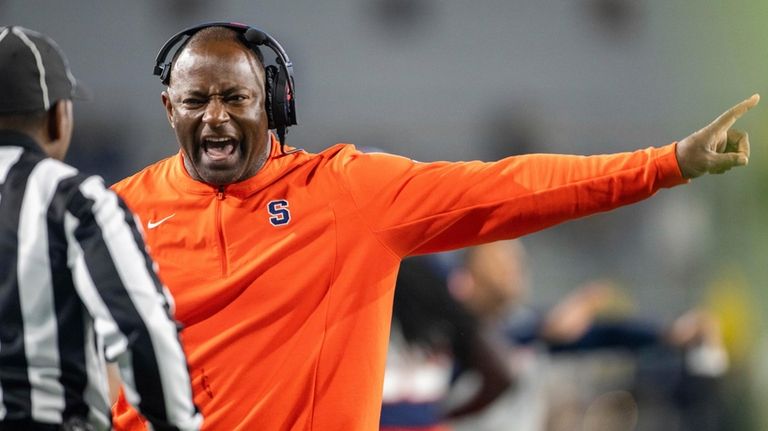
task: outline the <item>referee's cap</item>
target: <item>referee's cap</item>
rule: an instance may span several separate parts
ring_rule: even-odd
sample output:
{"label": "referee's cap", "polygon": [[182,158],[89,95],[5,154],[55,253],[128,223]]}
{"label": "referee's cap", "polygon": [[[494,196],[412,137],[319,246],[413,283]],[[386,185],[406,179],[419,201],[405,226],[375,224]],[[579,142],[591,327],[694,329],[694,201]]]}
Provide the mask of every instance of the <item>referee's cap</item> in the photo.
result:
{"label": "referee's cap", "polygon": [[90,91],[73,77],[66,58],[61,50],[53,40],[43,34],[18,26],[0,26],[0,114],[19,113],[47,110],[58,100],[67,99],[91,99]]}

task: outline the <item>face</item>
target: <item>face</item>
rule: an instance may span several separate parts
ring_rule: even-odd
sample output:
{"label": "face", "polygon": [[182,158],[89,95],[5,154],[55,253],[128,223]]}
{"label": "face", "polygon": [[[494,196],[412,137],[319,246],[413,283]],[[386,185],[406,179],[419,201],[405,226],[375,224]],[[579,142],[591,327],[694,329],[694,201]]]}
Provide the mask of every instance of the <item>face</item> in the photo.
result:
{"label": "face", "polygon": [[524,251],[519,243],[512,241],[500,241],[474,247],[466,266],[475,281],[475,297],[478,307],[489,313],[497,313],[521,302],[527,291],[526,276],[524,266]]}
{"label": "face", "polygon": [[185,168],[194,179],[218,186],[226,185],[247,179],[255,175],[264,163],[266,147],[268,143],[267,117],[264,108],[264,75],[263,68],[253,54],[245,47],[234,41],[205,41],[185,49],[178,57],[173,69],[169,88],[162,96],[169,120],[184,154]]}

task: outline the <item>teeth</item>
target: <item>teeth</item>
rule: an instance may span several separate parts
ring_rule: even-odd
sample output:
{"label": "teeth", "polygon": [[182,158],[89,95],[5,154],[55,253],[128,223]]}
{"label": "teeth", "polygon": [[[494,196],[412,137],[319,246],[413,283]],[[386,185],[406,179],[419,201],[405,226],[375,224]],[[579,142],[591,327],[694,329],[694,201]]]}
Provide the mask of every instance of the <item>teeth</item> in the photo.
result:
{"label": "teeth", "polygon": [[209,138],[205,138],[205,141],[218,143],[227,142],[232,140],[232,138],[223,137],[219,138],[216,138],[213,137]]}

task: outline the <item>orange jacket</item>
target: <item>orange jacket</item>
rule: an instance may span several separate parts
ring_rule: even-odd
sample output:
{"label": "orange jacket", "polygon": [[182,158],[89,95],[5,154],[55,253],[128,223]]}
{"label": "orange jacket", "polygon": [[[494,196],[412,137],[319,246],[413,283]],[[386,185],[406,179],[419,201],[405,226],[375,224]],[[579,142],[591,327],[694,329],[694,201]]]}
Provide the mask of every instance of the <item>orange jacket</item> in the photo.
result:
{"label": "orange jacket", "polygon": [[[352,145],[337,145],[317,154],[299,152],[283,156],[273,143],[271,158],[256,176],[221,190],[194,180],[185,172],[181,153],[159,162],[113,186],[144,224],[147,244],[159,265],[161,277],[175,297],[177,318],[186,326],[181,335],[188,357],[196,403],[205,416],[204,430],[377,430],[395,276],[402,257],[412,254],[435,252],[526,234],[560,222],[641,200],[660,188],[683,183],[673,145],[607,156],[524,155],[496,162],[420,163],[399,156],[360,153]],[[136,413],[122,400],[115,408],[115,429],[141,429]]]}

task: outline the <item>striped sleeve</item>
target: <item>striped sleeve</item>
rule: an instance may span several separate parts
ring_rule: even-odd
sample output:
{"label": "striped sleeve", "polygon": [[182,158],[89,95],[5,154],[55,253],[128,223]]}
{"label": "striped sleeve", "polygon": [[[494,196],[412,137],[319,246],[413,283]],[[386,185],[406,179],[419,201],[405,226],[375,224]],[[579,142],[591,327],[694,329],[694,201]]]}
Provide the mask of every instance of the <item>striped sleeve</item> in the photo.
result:
{"label": "striped sleeve", "polygon": [[133,217],[114,193],[105,189],[100,178],[76,176],[60,183],[61,196],[66,196],[65,233],[69,242],[68,261],[78,293],[94,318],[95,329],[104,342],[107,361],[117,361],[127,397],[153,425],[155,429],[184,430],[199,429],[202,419],[192,400],[191,386],[185,357],[179,341],[177,327],[170,314],[170,298],[158,279]]}

